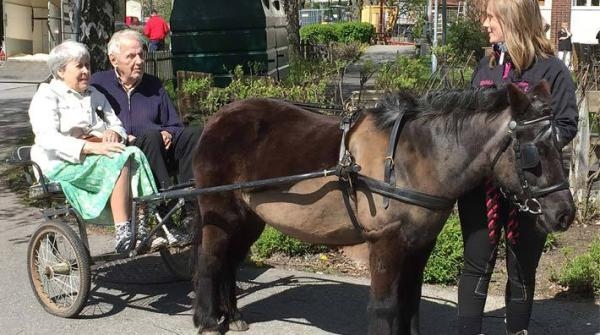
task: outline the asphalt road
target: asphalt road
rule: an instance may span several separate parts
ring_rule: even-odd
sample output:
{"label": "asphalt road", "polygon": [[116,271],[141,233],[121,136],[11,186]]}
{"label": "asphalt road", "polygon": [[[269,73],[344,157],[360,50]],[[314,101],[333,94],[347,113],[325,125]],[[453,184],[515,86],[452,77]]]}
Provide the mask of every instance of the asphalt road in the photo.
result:
{"label": "asphalt road", "polygon": [[[103,266],[93,271],[93,281],[89,300],[80,316],[75,319],[58,318],[45,312],[32,293],[26,269],[26,252],[30,236],[41,221],[39,210],[23,206],[4,186],[0,184],[0,269],[0,334],[195,334],[192,319],[191,299],[193,295],[190,283],[175,280],[164,267],[156,254]],[[269,334],[364,334],[366,330],[366,308],[368,297],[368,280],[364,278],[353,278],[275,269],[245,267],[240,270],[239,284],[243,289],[238,302],[250,327],[246,335]],[[600,334],[600,306],[593,301],[572,302],[553,299],[535,301],[530,334],[560,335],[565,334]],[[15,144],[30,133],[26,111],[35,86],[0,84],[0,133],[3,139],[0,143],[0,157],[4,157]],[[455,334],[456,302],[456,291],[454,287],[424,286],[421,310],[422,334]],[[503,335],[503,297],[490,297],[486,308],[485,333],[489,335]],[[112,236],[90,231],[90,241],[93,256],[108,250],[112,247]]]}

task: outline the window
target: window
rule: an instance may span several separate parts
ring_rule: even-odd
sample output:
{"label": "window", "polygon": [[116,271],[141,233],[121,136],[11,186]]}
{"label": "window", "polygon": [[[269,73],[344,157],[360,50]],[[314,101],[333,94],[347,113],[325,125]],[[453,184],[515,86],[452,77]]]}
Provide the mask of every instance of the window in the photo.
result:
{"label": "window", "polygon": [[599,7],[600,5],[600,0],[572,0],[572,5],[575,6],[590,6]]}

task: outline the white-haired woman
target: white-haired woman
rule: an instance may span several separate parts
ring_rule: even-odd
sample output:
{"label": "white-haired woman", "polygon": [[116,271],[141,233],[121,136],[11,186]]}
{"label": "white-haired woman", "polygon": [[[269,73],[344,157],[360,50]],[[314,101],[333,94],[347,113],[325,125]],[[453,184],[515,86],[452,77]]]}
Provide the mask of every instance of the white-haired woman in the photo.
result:
{"label": "white-haired woman", "polygon": [[49,180],[59,182],[70,204],[87,220],[98,218],[109,205],[115,225],[116,235],[115,249],[119,252],[126,251],[130,245],[132,230],[130,222],[131,204],[132,196],[140,196],[156,193],[156,188],[152,174],[145,157],[141,151],[135,147],[127,147],[123,144],[128,136],[104,95],[88,85],[90,77],[90,55],[85,45],[74,41],[66,41],[52,49],[49,55],[48,64],[53,76],[50,83],[40,85],[31,102],[29,113],[30,120],[35,137],[35,143],[32,148],[31,157],[40,167],[43,173]]}

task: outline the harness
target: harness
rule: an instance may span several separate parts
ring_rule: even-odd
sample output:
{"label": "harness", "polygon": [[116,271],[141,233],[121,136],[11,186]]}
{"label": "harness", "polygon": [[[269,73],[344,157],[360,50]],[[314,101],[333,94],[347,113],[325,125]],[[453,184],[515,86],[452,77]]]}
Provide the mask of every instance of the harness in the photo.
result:
{"label": "harness", "polygon": [[[349,211],[350,217],[353,224],[358,230],[365,231],[364,227],[359,223],[350,206],[350,197],[355,194],[354,190],[355,186],[363,186],[372,192],[383,196],[383,205],[386,210],[389,206],[390,198],[406,203],[434,210],[448,209],[453,206],[455,200],[427,194],[413,190],[396,187],[394,168],[394,155],[400,132],[403,124],[404,112],[401,112],[392,127],[385,159],[384,172],[384,179],[383,181],[358,173],[362,170],[346,147],[347,134],[360,116],[360,110],[343,118],[340,124],[340,128],[343,132],[341,140],[338,163],[335,174],[345,183],[344,202]],[[542,214],[541,206],[537,198],[569,188],[569,183],[565,179],[560,183],[545,187],[530,186],[525,176],[525,170],[536,167],[540,162],[539,151],[533,142],[522,143],[518,135],[519,131],[529,128],[539,123],[549,121],[551,134],[555,147],[559,147],[557,142],[553,114],[536,119],[523,121],[511,120],[508,125],[508,132],[509,136],[492,161],[492,171],[500,157],[509,147],[512,142],[516,162],[515,167],[520,183],[522,197],[501,188],[501,192],[506,198],[510,199],[520,212],[527,212],[537,215]]]}
{"label": "harness", "polygon": [[346,147],[346,139],[348,133],[360,116],[362,109],[343,118],[340,124],[342,135],[339,154],[339,158],[335,173],[346,186],[346,192],[344,192],[344,202],[347,208],[353,225],[360,231],[365,231],[364,227],[359,223],[351,208],[349,198],[355,194],[355,187],[359,186],[367,189],[372,192],[383,196],[383,205],[386,210],[389,206],[389,199],[391,198],[406,203],[434,210],[450,209],[454,204],[455,200],[427,194],[417,191],[409,189],[396,187],[396,183],[394,171],[394,156],[399,134],[402,128],[404,117],[403,110],[395,121],[390,134],[389,143],[386,153],[384,171],[384,180],[382,181],[359,173],[361,167],[356,163],[354,158]]}
{"label": "harness", "polygon": [[517,207],[519,212],[526,212],[537,215],[542,214],[541,206],[537,198],[562,190],[569,189],[569,185],[566,180],[550,186],[544,187],[530,186],[525,176],[525,170],[534,168],[540,163],[539,151],[533,142],[522,143],[518,137],[518,132],[531,127],[539,123],[548,121],[550,125],[551,136],[556,147],[560,148],[557,142],[553,114],[535,119],[526,121],[517,121],[511,120],[508,125],[508,132],[510,136],[495,156],[492,162],[492,170],[501,156],[507,150],[512,142],[516,162],[515,166],[517,175],[520,181],[521,193],[524,196],[520,196],[502,188],[500,189],[504,196],[509,199]]}

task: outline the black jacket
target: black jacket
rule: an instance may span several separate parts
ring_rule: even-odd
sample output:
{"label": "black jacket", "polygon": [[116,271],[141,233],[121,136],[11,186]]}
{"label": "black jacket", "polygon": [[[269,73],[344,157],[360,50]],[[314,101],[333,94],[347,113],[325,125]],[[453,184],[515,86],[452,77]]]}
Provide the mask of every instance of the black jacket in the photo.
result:
{"label": "black jacket", "polygon": [[505,62],[505,65],[500,65],[490,68],[489,63],[489,56],[485,56],[480,62],[473,75],[471,85],[473,88],[486,87],[495,87],[499,88],[511,82],[516,84],[526,91],[534,86],[544,79],[549,83],[551,89],[552,99],[552,106],[559,135],[562,143],[565,144],[571,141],[577,133],[578,113],[575,91],[575,87],[569,71],[563,62],[554,56],[536,59],[533,65],[523,71],[519,77],[512,66],[505,79],[503,77],[504,67],[511,61]]}

